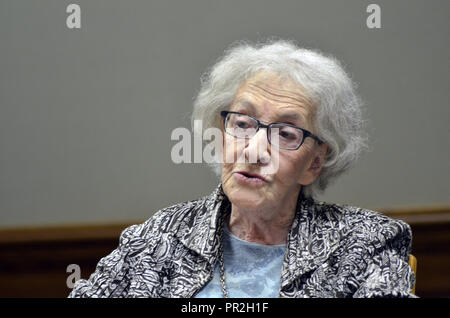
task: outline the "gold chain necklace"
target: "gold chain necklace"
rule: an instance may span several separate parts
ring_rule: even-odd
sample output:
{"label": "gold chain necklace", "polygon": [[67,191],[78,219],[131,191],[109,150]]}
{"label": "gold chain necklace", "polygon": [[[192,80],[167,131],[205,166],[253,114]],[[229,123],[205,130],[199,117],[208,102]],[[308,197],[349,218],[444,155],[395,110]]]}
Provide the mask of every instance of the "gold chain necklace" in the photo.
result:
{"label": "gold chain necklace", "polygon": [[226,217],[223,217],[220,224],[220,230],[219,228],[220,233],[219,240],[220,238],[219,253],[219,267],[220,277],[221,287],[224,298],[229,298],[228,294],[225,279],[224,263],[223,259],[224,253],[223,248],[223,239],[224,225]]}

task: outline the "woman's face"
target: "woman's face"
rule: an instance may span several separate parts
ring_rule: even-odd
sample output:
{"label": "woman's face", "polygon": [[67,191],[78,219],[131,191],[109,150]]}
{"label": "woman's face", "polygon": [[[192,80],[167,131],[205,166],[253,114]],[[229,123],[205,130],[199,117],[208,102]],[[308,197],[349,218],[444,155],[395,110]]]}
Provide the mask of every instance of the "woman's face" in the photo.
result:
{"label": "woman's face", "polygon": [[[294,150],[279,149],[268,144],[266,129],[262,128],[250,139],[238,139],[224,132],[224,162],[222,168],[222,185],[225,193],[233,204],[241,208],[258,209],[269,209],[279,207],[281,202],[296,202],[301,186],[310,184],[318,177],[326,154],[327,148],[326,144],[318,145],[313,138],[306,138],[300,149]],[[306,96],[302,94],[303,89],[290,80],[282,80],[274,74],[260,72],[245,82],[239,89],[231,105],[229,110],[246,114],[256,118],[267,124],[275,122],[290,124],[308,130],[315,135],[314,118],[314,108]],[[257,174],[263,178],[250,178],[247,173]]]}

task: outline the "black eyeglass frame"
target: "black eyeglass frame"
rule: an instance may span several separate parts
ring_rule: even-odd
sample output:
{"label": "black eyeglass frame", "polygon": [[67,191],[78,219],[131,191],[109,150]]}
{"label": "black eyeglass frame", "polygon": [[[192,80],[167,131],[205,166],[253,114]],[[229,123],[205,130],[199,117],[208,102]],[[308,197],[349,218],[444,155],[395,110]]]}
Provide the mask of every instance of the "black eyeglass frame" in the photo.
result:
{"label": "black eyeglass frame", "polygon": [[238,112],[230,111],[221,111],[220,114],[223,118],[224,128],[225,132],[232,136],[236,138],[243,139],[250,139],[246,137],[237,137],[227,132],[226,125],[228,118],[228,114],[235,114],[247,116],[251,118],[256,121],[258,125],[255,134],[258,132],[261,127],[266,128],[267,140],[271,145],[271,141],[269,135],[269,130],[272,125],[278,125],[291,127],[298,130],[302,131],[303,136],[302,140],[299,145],[295,148],[286,148],[278,146],[278,148],[286,150],[297,150],[301,147],[304,142],[306,138],[310,137],[317,141],[319,145],[325,143],[319,137],[313,134],[307,130],[290,124],[274,122],[275,123],[265,124],[256,118],[252,116]]}

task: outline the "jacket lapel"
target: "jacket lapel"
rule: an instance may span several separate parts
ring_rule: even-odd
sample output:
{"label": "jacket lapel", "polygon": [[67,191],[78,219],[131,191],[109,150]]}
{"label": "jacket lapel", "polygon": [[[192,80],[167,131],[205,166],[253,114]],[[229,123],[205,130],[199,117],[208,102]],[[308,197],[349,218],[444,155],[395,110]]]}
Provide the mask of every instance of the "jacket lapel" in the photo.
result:
{"label": "jacket lapel", "polygon": [[320,205],[310,198],[303,198],[299,195],[299,200],[297,204],[296,214],[288,236],[287,249],[283,266],[281,280],[282,288],[288,285],[301,276],[316,269],[328,259],[330,255],[338,246],[340,238],[339,232],[336,224],[329,216],[326,212],[320,209]]}
{"label": "jacket lapel", "polygon": [[176,234],[181,242],[183,244],[189,249],[195,252],[201,256],[207,259],[210,264],[215,264],[217,257],[219,245],[219,233],[218,229],[221,221],[229,210],[230,206],[230,202],[223,192],[221,183],[220,183],[212,194],[204,198],[202,202],[193,209],[188,221],[184,223]]}

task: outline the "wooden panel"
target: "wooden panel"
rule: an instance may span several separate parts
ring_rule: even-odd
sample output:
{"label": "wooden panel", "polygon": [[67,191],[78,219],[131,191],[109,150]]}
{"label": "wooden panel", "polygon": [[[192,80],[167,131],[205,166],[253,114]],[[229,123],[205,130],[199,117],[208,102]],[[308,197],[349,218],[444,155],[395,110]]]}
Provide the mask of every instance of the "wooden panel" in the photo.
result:
{"label": "wooden panel", "polygon": [[79,264],[81,271],[81,278],[87,278],[93,272],[98,261],[117,247],[120,232],[130,224],[76,226],[72,226],[0,230],[0,297],[66,297],[71,291],[66,285],[66,281],[70,273],[66,273],[67,265],[72,264]]}
{"label": "wooden panel", "polygon": [[[70,289],[66,286],[66,280],[69,275],[66,271],[68,264],[78,264],[81,269],[81,278],[87,278],[93,272],[98,261],[117,247],[119,235],[123,229],[132,224],[142,223],[141,219],[120,224],[61,226],[13,229],[0,229],[0,297],[65,297],[70,293]],[[391,217],[404,220],[411,225],[413,233],[413,248],[412,253],[417,259],[417,274],[416,295],[423,297],[450,297],[450,207],[437,207],[439,208],[407,209],[390,209],[383,212]]]}
{"label": "wooden panel", "polygon": [[412,254],[416,257],[417,261],[416,289],[415,292],[419,297],[450,297],[450,207],[435,207],[431,208],[406,208],[386,210],[384,213],[393,218],[401,219],[410,224],[413,233]]}

